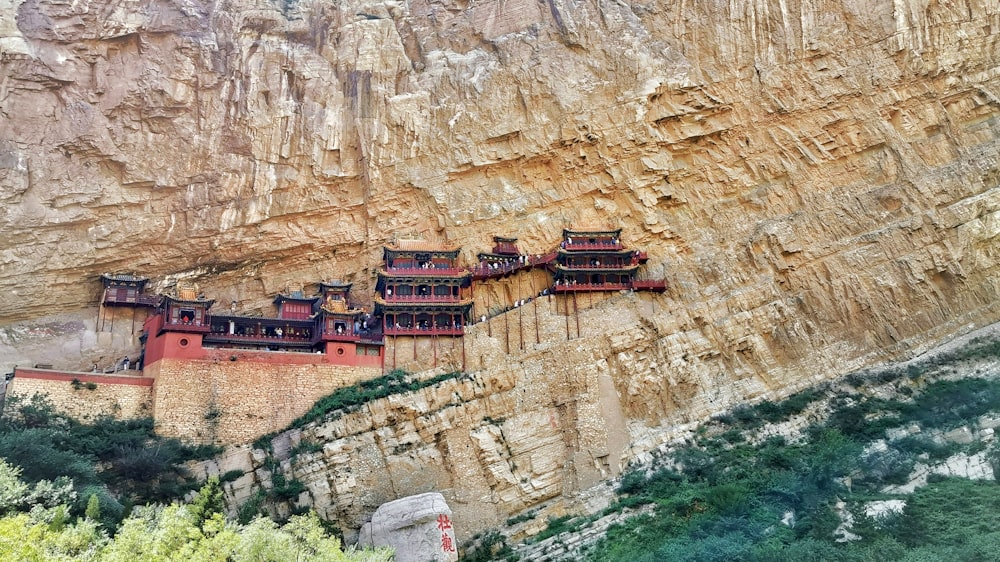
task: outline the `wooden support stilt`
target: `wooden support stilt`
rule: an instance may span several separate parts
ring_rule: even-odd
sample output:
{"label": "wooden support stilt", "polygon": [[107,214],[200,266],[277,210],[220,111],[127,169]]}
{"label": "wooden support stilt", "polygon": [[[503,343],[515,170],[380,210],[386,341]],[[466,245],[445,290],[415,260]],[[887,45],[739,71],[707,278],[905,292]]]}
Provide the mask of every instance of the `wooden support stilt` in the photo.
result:
{"label": "wooden support stilt", "polygon": [[111,318],[111,322],[109,331],[113,333],[114,323],[115,318],[116,314],[113,312],[112,311]]}
{"label": "wooden support stilt", "polygon": [[532,301],[534,317],[534,323],[536,339],[536,344],[540,343],[537,309],[538,294],[535,290],[535,286],[534,277],[533,273],[529,270],[532,294]]}
{"label": "wooden support stilt", "polygon": [[390,336],[392,341],[393,350],[393,354],[392,367],[394,371],[397,367],[396,355],[396,351],[397,345],[396,336]]}
{"label": "wooden support stilt", "polygon": [[411,336],[411,338],[413,342],[413,359],[416,360],[417,358],[417,337],[415,336]]}
{"label": "wooden support stilt", "polygon": [[461,340],[462,350],[462,372],[466,372],[466,352],[464,342],[464,336],[459,339]]}
{"label": "wooden support stilt", "polygon": [[432,337],[433,359],[433,367],[436,368],[437,366],[437,351],[438,335],[434,334]]}
{"label": "wooden support stilt", "polygon": [[574,313],[576,324],[576,337],[580,338],[580,329],[578,308],[576,292],[573,292],[573,303]]}
{"label": "wooden support stilt", "polygon": [[503,314],[504,319],[505,333],[505,345],[506,353],[508,354],[510,353],[509,330],[509,321],[507,312],[505,311]]}
{"label": "wooden support stilt", "polygon": [[[520,350],[524,351],[523,324],[523,304],[518,307],[519,333],[519,340]],[[523,296],[522,284],[520,276],[518,276],[518,297]],[[519,298],[518,301],[524,300]]]}
{"label": "wooden support stilt", "polygon": [[99,332],[103,331],[105,320],[106,308],[102,302],[99,306],[97,322],[98,327],[97,330]]}
{"label": "wooden support stilt", "polygon": [[135,331],[135,322],[136,310],[133,306],[132,310],[131,329],[131,334],[134,335]]}
{"label": "wooden support stilt", "polygon": [[518,308],[519,314],[518,312],[519,320],[519,344],[522,351],[524,350],[523,325],[523,305]]}
{"label": "wooden support stilt", "polygon": [[489,289],[487,292],[487,303],[485,315],[487,319],[488,335],[490,337],[492,337],[491,320],[492,315],[491,314],[490,306]]}
{"label": "wooden support stilt", "polygon": [[[564,300],[564,309],[565,313],[564,314],[566,330],[566,334],[567,340],[571,339],[570,336],[569,313],[569,295],[566,295],[563,300]],[[558,304],[558,298],[557,301]]]}

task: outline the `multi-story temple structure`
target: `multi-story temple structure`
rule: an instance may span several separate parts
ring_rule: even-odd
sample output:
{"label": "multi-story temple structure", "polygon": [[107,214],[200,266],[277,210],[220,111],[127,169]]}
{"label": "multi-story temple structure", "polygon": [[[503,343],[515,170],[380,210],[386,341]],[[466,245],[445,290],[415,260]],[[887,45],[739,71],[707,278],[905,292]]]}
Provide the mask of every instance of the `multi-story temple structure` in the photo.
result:
{"label": "multi-story temple structure", "polygon": [[648,259],[647,253],[626,249],[622,244],[620,239],[621,229],[585,231],[564,229],[563,238],[551,267],[553,274],[555,292],[604,291],[624,290],[629,289],[663,291],[666,285],[661,281],[641,281],[637,279],[637,271]]}
{"label": "multi-story temple structure", "polygon": [[469,295],[472,273],[458,265],[459,247],[434,244],[421,240],[401,240],[395,244],[384,247],[384,267],[379,271],[376,285],[375,314],[382,317],[384,334],[395,336],[403,335],[412,336],[462,336],[473,303]]}
{"label": "multi-story temple structure", "polygon": [[[235,304],[225,312],[209,312],[215,302],[186,287],[173,296],[156,297],[156,308],[144,324],[144,361],[148,363],[162,357],[203,359],[210,350],[239,350],[259,353],[267,362],[309,362],[303,354],[322,355],[325,362],[346,365],[382,366],[385,353],[383,335],[392,337],[392,363],[395,367],[399,335],[412,338],[413,360],[417,359],[424,341],[436,366],[438,354],[437,336],[463,336],[473,308],[473,283],[505,278],[535,268],[550,271],[554,285],[542,284],[542,294],[547,294],[547,286],[557,293],[639,290],[663,291],[663,281],[637,279],[637,271],[647,259],[645,253],[624,248],[620,240],[620,230],[564,230],[561,246],[550,254],[531,256],[521,253],[514,238],[496,236],[492,252],[478,254],[479,265],[468,269],[459,264],[460,247],[421,240],[402,240],[384,247],[384,264],[377,275],[373,315],[350,302],[351,283],[336,281],[320,283],[317,295],[308,296],[299,290],[274,297],[277,314],[273,317],[237,313]],[[144,302],[151,299],[141,294],[145,278],[105,275],[105,302]],[[500,312],[485,313],[491,316],[524,303],[516,294],[513,301],[498,304]],[[533,289],[528,300],[536,296]]]}

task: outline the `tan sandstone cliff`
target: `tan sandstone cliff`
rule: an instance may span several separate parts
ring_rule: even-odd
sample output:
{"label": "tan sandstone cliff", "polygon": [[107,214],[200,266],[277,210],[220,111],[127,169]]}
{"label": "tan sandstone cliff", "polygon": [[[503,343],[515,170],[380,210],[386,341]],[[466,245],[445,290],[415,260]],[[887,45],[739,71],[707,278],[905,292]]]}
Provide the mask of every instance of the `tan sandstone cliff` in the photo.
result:
{"label": "tan sandstone cliff", "polygon": [[[402,232],[461,242],[468,257],[488,248],[491,234],[515,235],[531,254],[552,248],[564,226],[621,226],[625,244],[650,251],[650,274],[667,278],[668,291],[640,308],[618,307],[642,327],[644,345],[616,347],[611,343],[562,349],[585,378],[615,391],[634,444],[644,429],[712,411],[703,405],[722,387],[726,404],[787,389],[906,353],[999,318],[1000,128],[1000,3],[995,0],[750,0],[739,2],[477,1],[130,1],[0,0],[0,364],[39,362],[74,368],[134,350],[136,333],[106,334],[96,327],[99,273],[127,270],[150,276],[161,290],[182,279],[222,302],[237,300],[242,311],[265,308],[275,292],[333,276],[353,280],[358,294],[368,294],[383,243]],[[530,361],[518,352],[494,357],[491,372],[518,385]],[[602,365],[626,351],[644,374],[601,380]],[[465,431],[484,445],[528,431],[469,425]],[[601,392],[574,403],[571,388],[545,388],[554,404],[601,404]],[[519,419],[534,410],[512,401],[490,418]],[[594,463],[598,476],[645,447]],[[482,477],[523,489],[520,474]]]}

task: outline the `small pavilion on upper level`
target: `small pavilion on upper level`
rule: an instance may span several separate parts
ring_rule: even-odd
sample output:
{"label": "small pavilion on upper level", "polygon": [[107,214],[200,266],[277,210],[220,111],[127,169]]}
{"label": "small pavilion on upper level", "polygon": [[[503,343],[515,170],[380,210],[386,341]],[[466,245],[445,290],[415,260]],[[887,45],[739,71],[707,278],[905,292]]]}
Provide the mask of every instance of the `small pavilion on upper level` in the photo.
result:
{"label": "small pavilion on upper level", "polygon": [[522,254],[517,246],[517,238],[498,236],[493,236],[494,245],[491,252],[484,252],[477,254],[479,263],[473,270],[473,280],[482,280],[494,277],[499,277],[521,269],[531,267],[533,262],[528,255]]}
{"label": "small pavilion on upper level", "polygon": [[102,303],[107,306],[154,307],[159,304],[159,297],[155,295],[145,295],[144,290],[149,278],[126,274],[105,274],[100,275],[104,288]]}
{"label": "small pavilion on upper level", "polygon": [[164,296],[161,305],[163,312],[163,323],[160,331],[187,332],[210,332],[210,321],[208,311],[215,301],[198,294],[197,290],[193,288],[178,288],[176,296]]}
{"label": "small pavilion on upper level", "polygon": [[326,341],[353,341],[382,342],[382,336],[380,328],[372,317],[368,315],[364,309],[353,306],[348,295],[353,284],[339,281],[320,282],[320,306],[317,315],[319,322],[321,340]]}

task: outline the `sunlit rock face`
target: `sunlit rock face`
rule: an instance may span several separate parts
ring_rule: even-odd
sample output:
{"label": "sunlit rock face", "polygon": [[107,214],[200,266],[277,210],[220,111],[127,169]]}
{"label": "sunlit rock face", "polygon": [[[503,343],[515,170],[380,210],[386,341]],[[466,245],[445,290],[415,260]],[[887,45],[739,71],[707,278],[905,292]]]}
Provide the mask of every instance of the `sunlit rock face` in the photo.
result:
{"label": "sunlit rock face", "polygon": [[[674,356],[714,357],[716,374],[760,377],[801,367],[803,377],[828,377],[852,366],[893,356],[997,319],[1000,214],[998,1],[749,0],[742,2],[481,1],[125,1],[0,0],[0,323],[0,361],[88,366],[100,355],[129,351],[136,339],[102,337],[95,319],[101,271],[131,271],[150,276],[161,291],[182,278],[223,304],[235,299],[241,310],[265,310],[276,292],[335,277],[353,281],[358,295],[368,295],[383,243],[403,233],[461,242],[467,258],[488,248],[491,234],[518,235],[522,249],[535,254],[555,246],[563,227],[621,226],[624,244],[650,251],[649,275],[666,277],[669,290],[656,301],[659,346]],[[675,384],[663,369],[652,387]]]}

